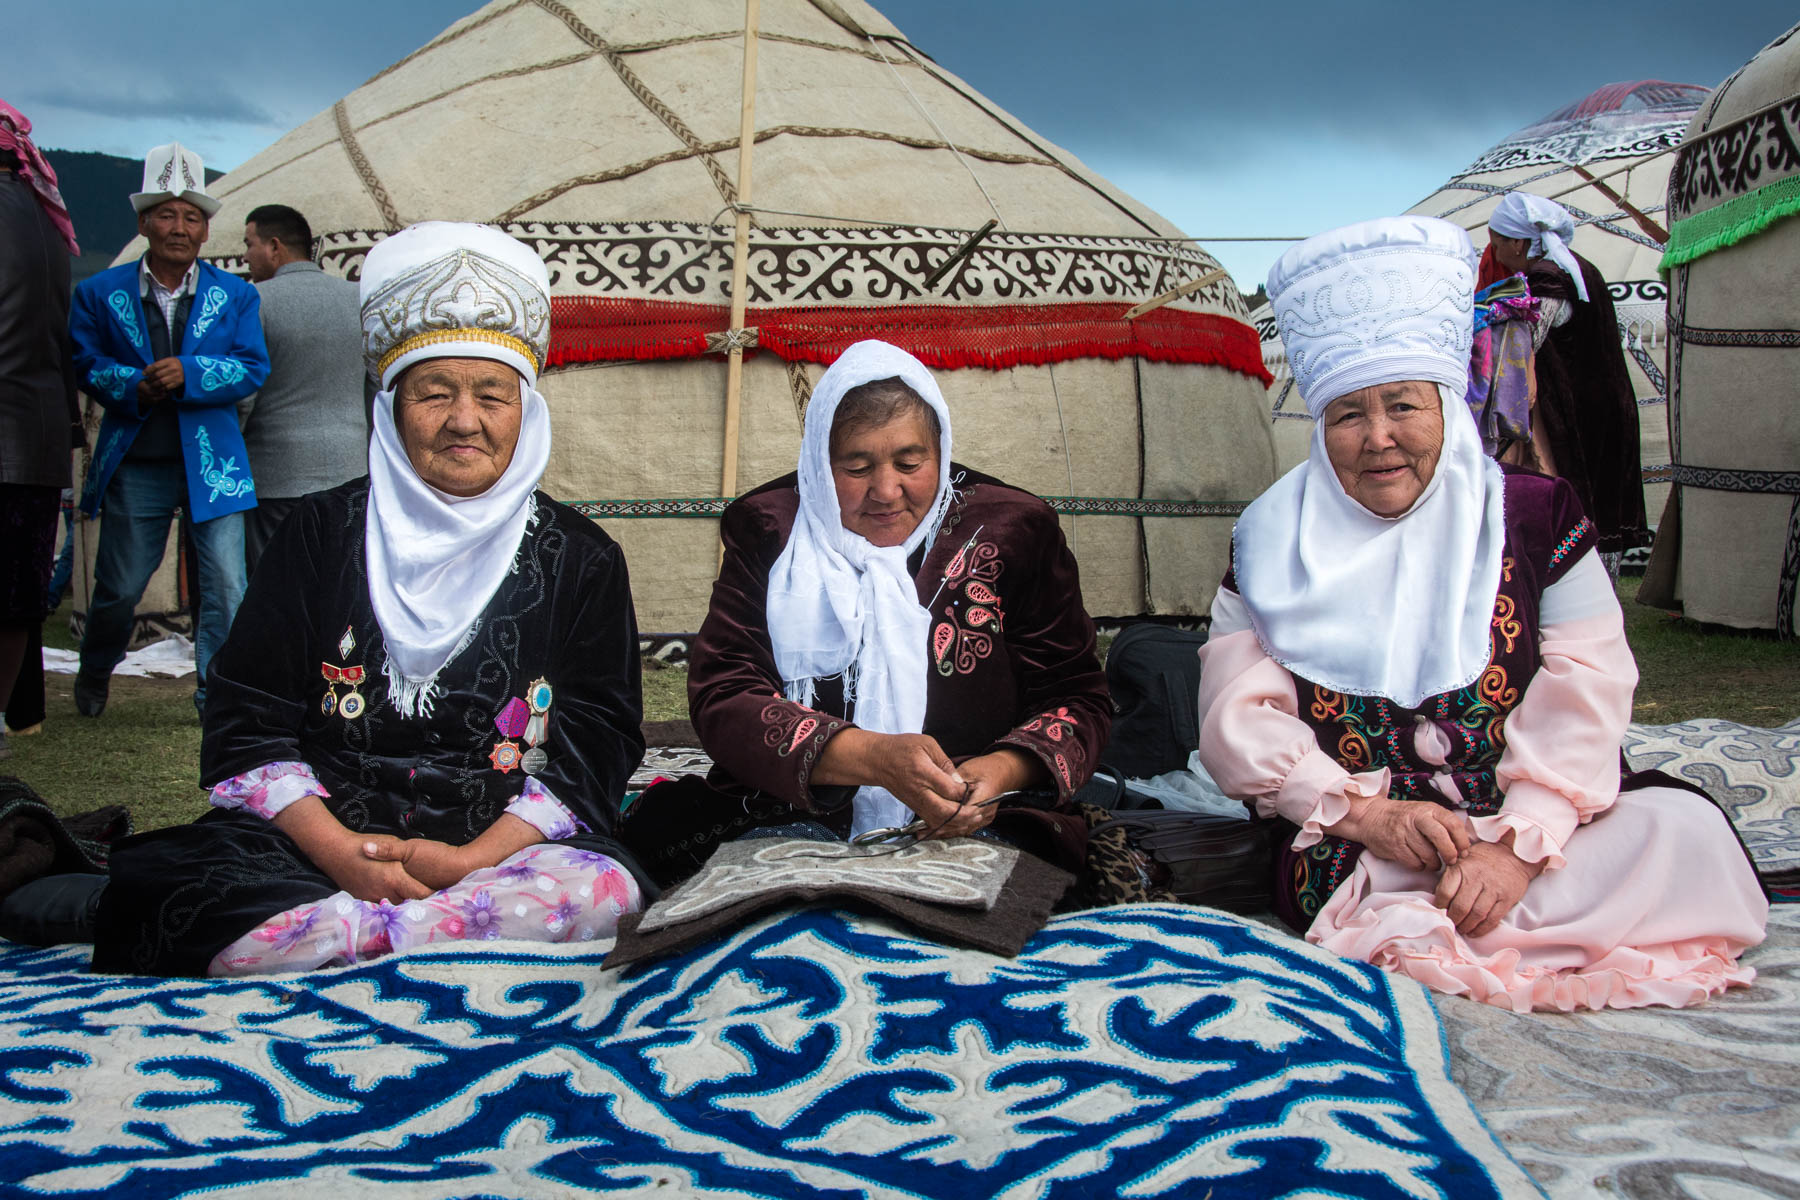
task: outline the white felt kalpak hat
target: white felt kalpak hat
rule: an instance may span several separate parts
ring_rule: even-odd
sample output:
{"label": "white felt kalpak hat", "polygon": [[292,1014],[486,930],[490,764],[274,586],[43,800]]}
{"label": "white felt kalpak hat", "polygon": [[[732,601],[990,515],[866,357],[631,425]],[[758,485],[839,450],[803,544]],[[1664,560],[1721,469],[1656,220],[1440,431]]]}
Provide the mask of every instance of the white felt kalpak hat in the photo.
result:
{"label": "white felt kalpak hat", "polygon": [[451,357],[484,358],[510,364],[534,387],[547,355],[550,326],[549,275],[544,261],[534,250],[497,229],[486,225],[435,221],[415,224],[377,243],[365,256],[360,282],[365,360],[369,373],[386,391],[406,368],[423,359]]}
{"label": "white felt kalpak hat", "polygon": [[195,205],[210,219],[220,210],[223,202],[207,194],[204,168],[200,156],[176,141],[152,148],[146,156],[142,190],[130,196],[134,210],[141,214],[171,199],[179,199]]}
{"label": "white felt kalpak hat", "polygon": [[1417,215],[1379,219],[1350,225],[1309,238],[1285,252],[1268,274],[1267,290],[1296,383],[1310,413],[1317,419],[1330,402],[1359,388],[1399,380],[1421,380],[1445,384],[1460,396],[1465,390],[1472,339],[1472,302],[1476,257],[1465,231],[1448,221]]}

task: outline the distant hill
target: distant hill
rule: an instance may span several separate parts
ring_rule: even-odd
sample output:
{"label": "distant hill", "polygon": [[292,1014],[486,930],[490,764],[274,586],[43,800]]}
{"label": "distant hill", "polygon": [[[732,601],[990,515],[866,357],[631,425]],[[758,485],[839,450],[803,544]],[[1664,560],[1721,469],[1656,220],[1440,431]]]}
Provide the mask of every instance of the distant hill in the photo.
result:
{"label": "distant hill", "polygon": [[[143,160],[92,152],[47,149],[43,152],[58,175],[59,187],[68,206],[83,253],[73,261],[73,281],[79,282],[106,267],[137,233],[136,220],[128,198],[142,186]],[[209,184],[224,173],[209,168],[206,173]]]}

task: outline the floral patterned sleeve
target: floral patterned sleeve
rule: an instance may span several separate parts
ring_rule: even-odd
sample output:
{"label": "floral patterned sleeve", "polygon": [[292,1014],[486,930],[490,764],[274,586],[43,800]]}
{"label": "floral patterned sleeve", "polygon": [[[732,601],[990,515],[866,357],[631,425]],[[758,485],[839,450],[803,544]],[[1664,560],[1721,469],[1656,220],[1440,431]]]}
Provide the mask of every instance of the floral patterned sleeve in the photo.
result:
{"label": "floral patterned sleeve", "polygon": [[271,821],[294,802],[309,796],[326,797],[330,794],[318,779],[309,765],[302,761],[283,761],[271,763],[223,780],[212,789],[209,799],[213,807],[245,811]]}
{"label": "floral patterned sleeve", "polygon": [[570,837],[579,832],[590,832],[587,825],[582,822],[534,777],[527,777],[521,795],[507,806],[506,812],[530,824],[542,834],[546,841],[556,841]]}

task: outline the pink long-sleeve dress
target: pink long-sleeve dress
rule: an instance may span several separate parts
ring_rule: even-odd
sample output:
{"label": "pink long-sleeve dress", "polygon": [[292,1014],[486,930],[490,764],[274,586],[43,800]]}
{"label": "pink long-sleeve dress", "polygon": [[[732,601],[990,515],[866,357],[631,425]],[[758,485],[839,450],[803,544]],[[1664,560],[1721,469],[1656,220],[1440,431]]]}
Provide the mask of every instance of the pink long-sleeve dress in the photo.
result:
{"label": "pink long-sleeve dress", "polygon": [[[1473,685],[1406,709],[1381,697],[1340,694],[1296,676],[1264,654],[1231,573],[1215,602],[1211,637],[1202,652],[1199,755],[1223,790],[1293,827],[1276,864],[1277,910],[1314,944],[1412,977],[1438,990],[1521,1011],[1694,1004],[1755,977],[1738,957],[1764,938],[1768,901],[1730,822],[1706,797],[1655,771],[1621,777],[1620,751],[1637,677],[1617,600],[1594,546],[1593,528],[1566,483],[1509,471],[1506,482],[1507,541],[1492,623],[1489,666]],[[1545,866],[1501,925],[1480,937],[1465,938],[1431,901],[1441,873],[1388,862],[1326,831],[1372,798],[1387,796],[1451,807],[1466,814],[1474,839],[1510,842],[1519,858]]]}

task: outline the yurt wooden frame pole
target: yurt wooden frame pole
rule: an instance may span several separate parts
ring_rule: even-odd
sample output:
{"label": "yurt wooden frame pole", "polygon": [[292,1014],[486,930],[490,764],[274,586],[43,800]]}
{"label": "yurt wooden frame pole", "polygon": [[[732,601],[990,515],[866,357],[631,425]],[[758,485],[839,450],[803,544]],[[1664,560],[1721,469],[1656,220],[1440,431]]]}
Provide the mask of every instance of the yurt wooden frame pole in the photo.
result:
{"label": "yurt wooden frame pole", "polygon": [[760,0],[746,0],[743,55],[739,153],[738,157],[735,234],[732,269],[726,405],[721,480],[721,496],[736,497],[740,437],[743,358],[745,335],[748,245],[750,225],[751,177],[755,127],[754,113]]}

